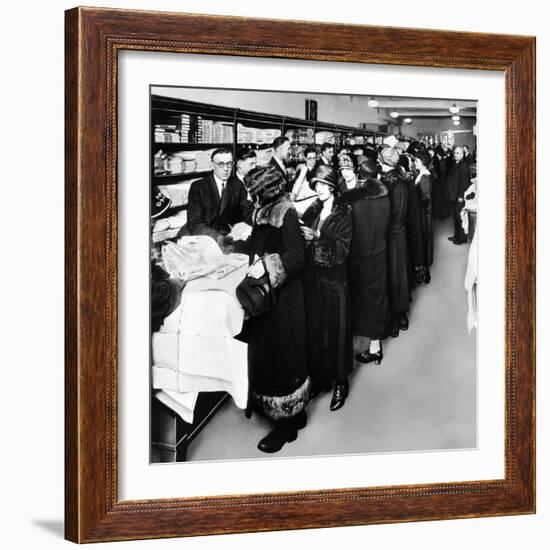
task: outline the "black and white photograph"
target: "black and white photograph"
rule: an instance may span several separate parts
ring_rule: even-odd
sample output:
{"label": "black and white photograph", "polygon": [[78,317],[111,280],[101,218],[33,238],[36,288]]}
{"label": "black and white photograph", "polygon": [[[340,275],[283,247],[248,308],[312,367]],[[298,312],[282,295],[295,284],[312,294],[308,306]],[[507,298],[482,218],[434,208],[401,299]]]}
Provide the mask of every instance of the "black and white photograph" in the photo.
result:
{"label": "black and white photograph", "polygon": [[477,332],[478,273],[477,206],[478,111],[476,98],[434,98],[363,94],[357,95],[280,90],[266,91],[157,85],[150,85],[150,240],[142,246],[150,246],[150,426],[138,427],[150,431],[150,463],[162,463],[440,451],[475,449],[478,441]]}

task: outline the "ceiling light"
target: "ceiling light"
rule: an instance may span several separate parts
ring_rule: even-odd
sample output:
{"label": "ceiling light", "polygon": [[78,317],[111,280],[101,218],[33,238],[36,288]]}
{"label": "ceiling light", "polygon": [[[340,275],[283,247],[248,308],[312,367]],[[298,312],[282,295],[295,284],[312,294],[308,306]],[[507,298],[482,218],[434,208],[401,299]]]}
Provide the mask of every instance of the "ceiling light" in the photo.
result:
{"label": "ceiling light", "polygon": [[410,124],[412,121],[412,119],[410,118],[405,118],[404,121],[406,124]]}
{"label": "ceiling light", "polygon": [[449,111],[454,114],[456,114],[460,111],[460,107],[459,107],[454,103],[452,107],[449,108]]}
{"label": "ceiling light", "polygon": [[452,118],[453,121],[458,121],[460,120],[460,116],[456,115],[453,115]]}
{"label": "ceiling light", "polygon": [[390,116],[393,118],[397,118],[399,117],[399,113],[396,111],[394,111],[390,113]]}
{"label": "ceiling light", "polygon": [[368,100],[368,106],[373,108],[377,107],[379,102],[373,97],[372,96],[370,100]]}
{"label": "ceiling light", "polygon": [[456,126],[460,125],[460,121],[456,120],[455,121],[454,119],[453,124]]}

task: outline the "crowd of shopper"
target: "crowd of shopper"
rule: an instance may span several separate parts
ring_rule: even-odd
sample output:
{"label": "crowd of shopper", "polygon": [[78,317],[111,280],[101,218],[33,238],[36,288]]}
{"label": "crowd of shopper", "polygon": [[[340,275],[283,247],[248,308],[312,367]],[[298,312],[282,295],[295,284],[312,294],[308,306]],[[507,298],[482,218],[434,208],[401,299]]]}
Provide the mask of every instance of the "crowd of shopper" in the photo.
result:
{"label": "crowd of shopper", "polygon": [[[231,150],[221,148],[212,153],[213,173],[206,181],[193,183],[189,195],[188,232],[213,236],[224,249],[248,253],[250,260],[248,277],[259,280],[267,275],[274,299],[269,310],[247,319],[241,336],[248,344],[250,398],[254,408],[275,422],[271,431],[257,445],[264,452],[277,452],[307,424],[306,404],[323,392],[333,392],[330,409],[335,411],[343,407],[350,391],[348,378],[354,367],[353,336],[365,336],[370,344],[354,357],[359,364],[382,364],[384,340],[409,329],[408,313],[415,286],[431,283],[430,268],[434,260],[433,219],[454,217],[454,234],[448,238],[457,245],[467,242],[460,219],[465,193],[471,183],[473,155],[462,147],[430,146],[417,141],[401,142],[392,135],[381,145],[346,146],[336,150],[333,144],[324,143],[318,153],[312,147],[304,150],[304,159],[291,178],[286,168],[290,145],[287,137],[276,138],[272,162],[264,166],[256,166],[253,150],[238,149],[235,167]],[[234,223],[247,222],[253,227],[247,239],[235,240],[230,234]],[[306,209],[298,206],[308,200]]]}

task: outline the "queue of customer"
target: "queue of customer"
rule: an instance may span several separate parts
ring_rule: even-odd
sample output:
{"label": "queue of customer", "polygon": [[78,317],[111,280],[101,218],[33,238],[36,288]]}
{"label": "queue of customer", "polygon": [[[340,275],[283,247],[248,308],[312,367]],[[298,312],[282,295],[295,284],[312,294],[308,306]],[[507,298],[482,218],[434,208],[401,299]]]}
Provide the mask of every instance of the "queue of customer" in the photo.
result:
{"label": "queue of customer", "polygon": [[[248,276],[256,281],[267,277],[275,299],[268,310],[247,320],[241,336],[248,344],[250,394],[253,407],[273,421],[273,428],[258,444],[260,450],[270,453],[279,451],[286,443],[295,440],[307,423],[306,404],[321,393],[333,391],[330,409],[336,411],[344,405],[350,391],[348,378],[353,368],[353,336],[367,336],[370,344],[354,358],[360,363],[381,365],[383,358],[383,341],[409,328],[408,313],[414,287],[431,281],[430,267],[434,259],[433,217],[445,218],[452,212],[456,230],[449,240],[458,245],[467,241],[460,225],[460,206],[470,182],[469,167],[462,148],[455,146],[452,156],[440,146],[434,148],[412,141],[404,151],[392,135],[383,146],[346,147],[336,152],[333,144],[324,143],[319,160],[314,148],[305,149],[304,163],[298,166],[295,179],[289,179],[285,166],[290,150],[288,138],[281,137],[274,142],[274,157],[268,165],[256,167],[255,154],[250,148],[237,150],[235,167],[230,149],[216,149],[212,155],[213,175],[192,184],[189,197],[187,230],[192,234],[209,234],[226,250],[246,252],[250,260]],[[230,235],[233,224],[247,221],[253,228],[247,240],[234,240]],[[305,210],[294,207],[303,199],[311,201]]]}

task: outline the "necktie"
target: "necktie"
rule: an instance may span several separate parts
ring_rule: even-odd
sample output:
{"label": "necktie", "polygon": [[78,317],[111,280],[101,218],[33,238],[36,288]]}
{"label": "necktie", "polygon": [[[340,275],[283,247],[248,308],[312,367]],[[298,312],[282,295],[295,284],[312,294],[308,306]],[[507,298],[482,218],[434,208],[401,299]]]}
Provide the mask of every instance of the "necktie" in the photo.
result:
{"label": "necktie", "polygon": [[225,186],[225,182],[223,182],[221,183],[220,196],[220,201],[223,197]]}

